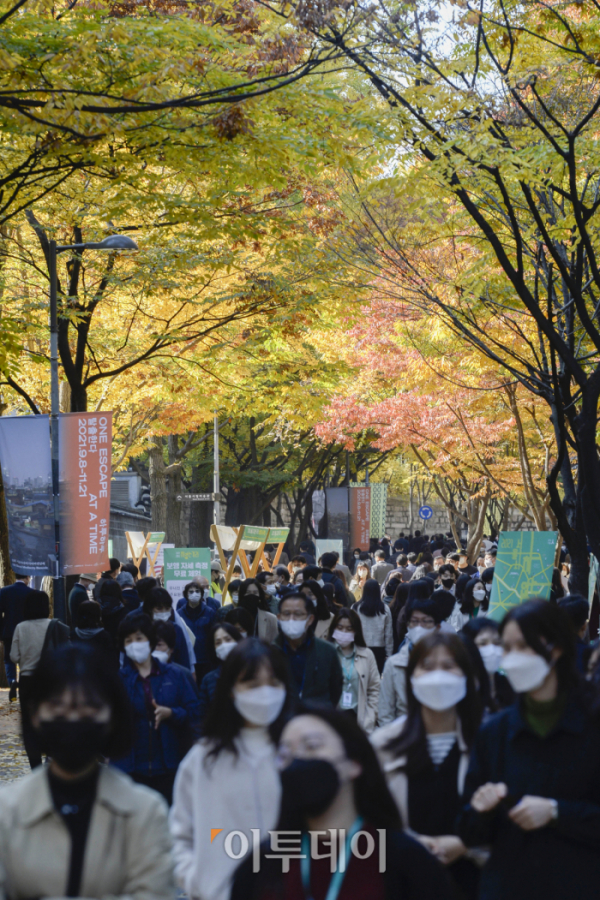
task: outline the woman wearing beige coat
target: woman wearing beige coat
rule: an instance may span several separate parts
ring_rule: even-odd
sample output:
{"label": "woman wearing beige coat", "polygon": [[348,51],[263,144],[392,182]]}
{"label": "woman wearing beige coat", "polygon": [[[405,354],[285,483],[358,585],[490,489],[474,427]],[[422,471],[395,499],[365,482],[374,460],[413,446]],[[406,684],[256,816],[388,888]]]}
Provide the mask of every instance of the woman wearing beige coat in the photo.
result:
{"label": "woman wearing beige coat", "polygon": [[50,765],[36,768],[31,774],[0,789],[0,895],[10,900],[74,897],[105,898],[117,900],[172,900],[174,888],[166,803],[156,792],[135,784],[123,773],[98,762],[99,755],[124,753],[129,739],[127,700],[117,675],[93,649],[65,645],[44,658],[32,677],[29,693],[31,722],[41,750],[51,757]]}
{"label": "woman wearing beige coat", "polygon": [[344,679],[339,708],[347,711],[356,718],[359,724],[368,735],[374,730],[376,722],[380,684],[380,677],[375,657],[372,651],[365,646],[360,618],[356,612],[346,608],[340,610],[334,617],[329,630],[329,640],[337,647]]}

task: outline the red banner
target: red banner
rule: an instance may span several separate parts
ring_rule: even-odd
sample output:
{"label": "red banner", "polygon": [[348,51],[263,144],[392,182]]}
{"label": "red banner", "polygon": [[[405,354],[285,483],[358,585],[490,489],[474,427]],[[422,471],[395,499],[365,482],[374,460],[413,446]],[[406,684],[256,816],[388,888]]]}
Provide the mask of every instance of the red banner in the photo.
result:
{"label": "red banner", "polygon": [[351,549],[369,550],[370,544],[370,524],[371,502],[371,489],[369,485],[362,487],[349,487],[350,501],[350,545]]}
{"label": "red banner", "polygon": [[112,412],[96,413],[87,412],[64,414],[59,417],[61,556],[63,574],[105,571],[108,567],[108,539],[110,516],[111,451],[112,439]]}

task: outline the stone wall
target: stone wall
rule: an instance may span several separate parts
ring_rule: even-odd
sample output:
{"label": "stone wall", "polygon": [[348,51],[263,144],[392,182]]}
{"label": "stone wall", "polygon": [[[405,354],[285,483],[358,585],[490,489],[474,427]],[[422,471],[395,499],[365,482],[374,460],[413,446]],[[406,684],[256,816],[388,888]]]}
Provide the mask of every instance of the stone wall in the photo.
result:
{"label": "stone wall", "polygon": [[[429,498],[426,503],[433,511],[433,517],[425,522],[418,517],[419,503],[413,500],[412,519],[412,528],[410,524],[410,502],[408,496],[404,497],[392,496],[388,495],[386,522],[387,533],[395,539],[402,530],[406,533],[418,529],[428,534],[437,533],[446,533],[451,529],[446,508],[436,496]],[[509,530],[535,530],[534,522],[526,521],[521,524],[521,514],[513,508],[509,518]]]}

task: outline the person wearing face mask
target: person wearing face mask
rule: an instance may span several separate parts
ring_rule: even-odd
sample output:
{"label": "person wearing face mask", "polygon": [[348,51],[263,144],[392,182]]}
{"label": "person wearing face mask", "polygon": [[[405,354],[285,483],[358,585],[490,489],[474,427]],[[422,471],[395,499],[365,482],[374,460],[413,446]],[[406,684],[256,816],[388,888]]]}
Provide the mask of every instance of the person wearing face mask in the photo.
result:
{"label": "person wearing face mask", "polygon": [[273,643],[282,650],[290,665],[292,694],[303,699],[336,706],[341,698],[343,680],[342,671],[337,652],[331,644],[314,636],[315,613],[313,604],[305,595],[299,594],[287,596],[280,601],[279,612],[279,622],[280,634]]}
{"label": "person wearing face mask", "polygon": [[194,647],[196,680],[199,686],[211,667],[208,651],[207,636],[217,616],[216,611],[204,602],[204,591],[193,583],[187,585],[184,594],[187,600],[186,604],[177,610],[183,622],[195,637]]}
{"label": "person wearing face mask", "polygon": [[112,766],[99,763],[102,757],[122,756],[130,747],[130,712],[125,691],[117,673],[99,651],[88,646],[68,644],[46,654],[32,675],[27,707],[39,753],[48,755],[50,762],[17,781],[0,787],[0,894],[8,900],[30,897],[110,897],[114,900],[172,900],[174,887],[165,802],[155,793],[141,788]]}
{"label": "person wearing face mask", "polygon": [[[506,708],[515,702],[515,694],[506,677],[500,671],[503,655],[502,643],[498,623],[486,617],[481,616],[469,620],[462,630],[461,635],[472,641],[483,663],[487,678],[487,687],[480,683],[480,692],[486,713],[490,714]],[[481,682],[484,680],[482,675]]]}
{"label": "person wearing face mask", "polygon": [[[263,839],[276,824],[281,796],[281,785],[275,764],[277,739],[288,712],[287,704],[288,670],[280,651],[252,638],[235,645],[224,662],[213,701],[203,725],[203,736],[182,762],[177,775],[170,824],[173,839],[176,877],[181,888],[188,896],[208,900],[229,900],[232,877],[239,862],[227,855],[225,841],[231,831],[244,832],[252,847],[253,829],[258,829]],[[211,829],[222,829],[211,842]]]}
{"label": "person wearing face mask", "polygon": [[[166,589],[154,586],[144,598],[141,611],[149,617],[152,622],[171,622],[175,625],[176,633],[176,647],[171,660],[195,673],[195,652],[194,647],[195,637],[178,612],[173,611],[172,598]],[[139,611],[137,611],[128,615],[128,619],[135,618]]]}
{"label": "person wearing face mask", "polygon": [[371,740],[379,753],[391,792],[398,805],[404,826],[447,867],[459,897],[474,900],[477,896],[480,869],[467,858],[467,848],[456,834],[455,822],[460,809],[470,750],[480,723],[482,707],[475,683],[473,668],[465,646],[458,636],[439,632],[421,639],[412,650],[407,670],[407,715],[376,731]]}
{"label": "person wearing face mask", "polygon": [[157,790],[170,804],[176,771],[183,754],[182,750],[190,729],[198,736],[200,724],[198,695],[184,675],[176,668],[152,656],[156,640],[152,622],[145,614],[139,613],[134,617],[129,617],[122,622],[118,634],[119,649],[125,653],[125,662],[119,673],[133,709],[133,748],[127,755],[114,760],[114,764],[137,782]]}
{"label": "person wearing face mask", "polygon": [[489,596],[479,575],[468,580],[463,586],[455,605],[449,621],[456,632],[461,631],[465,624],[474,617],[480,615],[485,616],[489,607]]}
{"label": "person wearing face mask", "polygon": [[361,560],[355,568],[355,573],[350,582],[349,588],[349,592],[355,597],[356,601],[360,601],[365,583],[370,578],[370,566],[367,561]]}
{"label": "person wearing face mask", "polygon": [[438,568],[437,572],[439,580],[439,584],[441,588],[455,595],[456,593],[456,581],[457,577],[455,567],[450,563],[446,562]]}
{"label": "person wearing face mask", "polygon": [[[400,818],[368,738],[356,722],[341,711],[304,708],[287,724],[281,736],[278,761],[281,772],[282,800],[277,831],[300,834],[300,855],[296,850],[281,854],[275,856],[269,840],[262,845],[258,867],[250,857],[239,866],[233,885],[231,900],[271,900],[275,898],[340,898],[354,900],[451,900],[451,888],[443,867],[423,846],[402,831]],[[334,858],[331,847],[331,835],[338,839],[338,855]],[[379,864],[384,853],[385,867]],[[340,866],[340,856],[348,862]]]}
{"label": "person wearing face mask", "polygon": [[200,699],[200,718],[202,723],[205,719],[209,706],[215,694],[218,681],[221,674],[223,665],[229,654],[239,642],[243,639],[238,629],[226,622],[218,622],[212,626],[207,639],[208,657],[211,668],[202,680],[199,693]]}
{"label": "person wearing face mask", "polygon": [[265,593],[270,612],[275,615],[277,614],[278,604],[277,581],[276,577],[271,571],[263,570],[256,575],[256,579],[257,583],[261,584]]}
{"label": "person wearing face mask", "polygon": [[380,676],[375,658],[371,650],[366,647],[360,618],[354,610],[344,608],[337,612],[330,625],[328,639],[336,646],[340,659],[344,681],[338,708],[355,717],[361,727],[366,733],[371,733],[375,727],[380,684]]}
{"label": "person wearing face mask", "polygon": [[278,635],[277,618],[274,614],[270,612],[270,607],[264,587],[255,579],[247,579],[240,585],[238,604],[239,608],[246,610],[251,616],[253,621],[252,635],[257,637],[267,643],[271,643]]}
{"label": "person wearing face mask", "polygon": [[365,582],[361,599],[354,607],[360,618],[364,637],[367,645],[375,655],[380,673],[382,672],[386,659],[393,654],[393,625],[391,611],[381,598],[381,587],[375,579],[369,579]]}
{"label": "person wearing face mask", "polygon": [[407,708],[406,674],[410,653],[416,643],[427,635],[439,630],[443,612],[433,598],[411,601],[405,606],[407,627],[406,636],[397,653],[392,655],[386,662],[382,675],[378,708],[378,724],[382,726],[390,723],[400,716],[406,714]]}
{"label": "person wearing face mask", "polygon": [[489,719],[481,728],[475,740],[465,788],[465,804],[459,818],[459,833],[467,846],[489,845],[492,854],[482,874],[480,897],[484,900],[529,900],[537,896],[549,900],[594,896],[599,875],[600,831],[600,727],[595,699],[589,697],[576,671],[574,640],[563,611],[546,601],[534,599],[510,610],[500,626],[505,654],[501,666],[518,697],[518,702]]}
{"label": "person wearing face mask", "polygon": [[164,665],[169,664],[183,674],[194,691],[198,694],[198,687],[195,676],[189,669],[184,667],[173,661],[173,657],[176,649],[176,626],[171,621],[158,621],[153,624],[153,633],[155,645],[151,655]]}

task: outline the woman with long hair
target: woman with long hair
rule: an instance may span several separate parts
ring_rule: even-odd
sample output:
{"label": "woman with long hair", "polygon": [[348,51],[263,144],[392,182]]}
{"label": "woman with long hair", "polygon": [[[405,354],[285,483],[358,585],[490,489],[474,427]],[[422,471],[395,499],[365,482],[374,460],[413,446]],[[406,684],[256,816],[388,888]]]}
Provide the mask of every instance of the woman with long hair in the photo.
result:
{"label": "woman with long hair", "polygon": [[518,702],[486,721],[475,739],[465,790],[466,802],[457,827],[466,846],[489,846],[492,854],[482,873],[480,896],[484,900],[530,900],[533,896],[549,900],[593,896],[600,872],[600,727],[593,697],[588,699],[585,683],[581,682],[575,667],[575,641],[567,618],[561,609],[545,600],[533,599],[511,610],[502,621],[501,631],[504,653],[502,668],[518,697]]}
{"label": "woman with long hair", "polygon": [[[203,736],[182,762],[177,775],[170,821],[173,839],[177,881],[188,896],[210,900],[229,900],[232,877],[238,862],[227,851],[227,836],[231,831],[243,835],[251,847],[257,828],[262,840],[276,826],[282,790],[275,763],[276,743],[287,714],[288,674],[286,662],[279,650],[254,638],[249,638],[237,644],[224,661],[214,697],[203,726]],[[217,834],[211,839],[212,829],[217,829]]]}
{"label": "woman with long hair", "polygon": [[329,630],[332,619],[334,614],[330,609],[323,590],[317,581],[311,579],[302,583],[299,588],[299,592],[311,600],[315,608],[315,626],[314,633],[317,638],[325,638]]}
{"label": "woman with long hair", "polygon": [[373,651],[380,673],[382,672],[386,659],[393,654],[393,633],[392,616],[389,608],[381,598],[381,587],[375,579],[368,579],[364,585],[361,600],[353,606],[360,618],[366,645]]}
{"label": "woman with long hair", "polygon": [[455,822],[460,809],[470,750],[481,719],[481,705],[468,652],[458,636],[439,631],[418,641],[411,652],[406,673],[407,715],[378,730],[372,739],[381,754],[390,789],[398,805],[404,825],[417,835],[419,840],[446,866],[460,897],[476,900],[479,870],[476,865],[465,858],[467,848],[456,834]]}
{"label": "woman with long hair", "polygon": [[202,680],[199,691],[200,705],[200,720],[203,721],[216,691],[217,684],[221,674],[223,665],[229,654],[243,638],[235,626],[227,622],[217,622],[212,628],[209,634],[207,645],[210,669]]}
{"label": "woman with long hair", "polygon": [[270,606],[266,592],[263,585],[255,579],[246,579],[241,583],[238,598],[238,608],[246,610],[251,615],[253,622],[253,628],[251,634],[268,643],[272,642],[278,635],[277,617],[270,610]]}
{"label": "woman with long hair", "polygon": [[31,679],[25,708],[39,752],[51,758],[48,765],[40,766],[25,777],[2,787],[0,807],[0,893],[9,900],[33,897],[69,897],[112,898],[116,900],[171,900],[174,893],[172,866],[165,802],[157,793],[140,787],[111,765],[102,764],[101,759],[119,757],[128,751],[131,739],[131,713],[124,688],[116,670],[99,651],[88,646],[67,644],[43,656]]}
{"label": "woman with long hair", "polygon": [[487,713],[494,713],[511,705],[515,700],[515,694],[506,677],[499,670],[502,664],[503,652],[499,624],[485,616],[479,616],[469,620],[463,628],[461,635],[475,646],[484,667],[486,678],[480,677],[480,694]]}
{"label": "woman with long hair", "polygon": [[462,588],[461,596],[457,598],[457,602],[450,619],[450,623],[458,633],[470,620],[478,616],[486,616],[489,608],[490,595],[486,590],[485,585],[478,574],[468,580]]}
{"label": "woman with long hair", "polygon": [[371,566],[367,560],[360,559],[355,566],[354,574],[349,585],[349,592],[354,596],[357,601],[360,601],[365,583],[370,577]]}
{"label": "woman with long hair", "polygon": [[368,733],[372,732],[376,724],[380,682],[380,676],[374,655],[370,649],[366,647],[360,618],[354,610],[343,608],[335,616],[330,625],[328,639],[337,647],[344,678],[344,683],[338,707],[356,718],[360,726]]}
{"label": "woman with long hair", "polygon": [[282,734],[279,749],[282,791],[281,813],[276,831],[299,834],[293,849],[274,855],[272,843],[263,845],[258,866],[254,866],[252,855],[239,867],[230,900],[270,900],[277,898],[341,897],[352,900],[450,900],[451,890],[442,867],[421,845],[402,831],[398,811],[390,794],[373,749],[358,723],[339,711],[307,707],[288,722]]}

